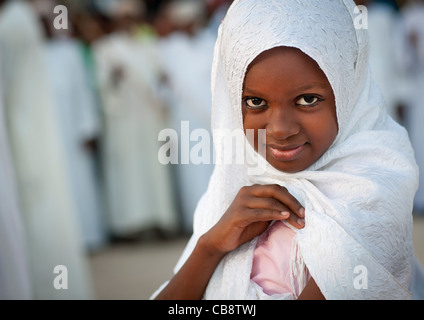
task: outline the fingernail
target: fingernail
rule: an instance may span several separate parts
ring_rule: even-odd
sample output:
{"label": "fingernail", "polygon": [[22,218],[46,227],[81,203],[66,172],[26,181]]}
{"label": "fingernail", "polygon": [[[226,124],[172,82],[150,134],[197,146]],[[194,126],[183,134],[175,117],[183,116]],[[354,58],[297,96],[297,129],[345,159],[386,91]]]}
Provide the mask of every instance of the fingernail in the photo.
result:
{"label": "fingernail", "polygon": [[299,213],[301,216],[301,217],[305,217],[305,210],[302,206],[302,208],[300,208]]}
{"label": "fingernail", "polygon": [[282,211],[281,214],[283,216],[289,216],[290,214],[290,213],[286,211]]}
{"label": "fingernail", "polygon": [[300,218],[299,219],[298,217],[297,222],[299,225],[303,225],[304,224],[304,220]]}

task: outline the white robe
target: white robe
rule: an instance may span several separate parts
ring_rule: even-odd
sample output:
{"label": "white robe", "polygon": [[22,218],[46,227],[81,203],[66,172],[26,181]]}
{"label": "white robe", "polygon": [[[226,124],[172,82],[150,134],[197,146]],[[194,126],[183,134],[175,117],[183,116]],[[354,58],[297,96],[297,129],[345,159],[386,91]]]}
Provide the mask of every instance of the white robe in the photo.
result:
{"label": "white robe", "polygon": [[158,227],[166,231],[176,231],[178,227],[177,209],[173,192],[169,167],[162,165],[158,160],[158,152],[160,145],[158,141],[158,132],[165,127],[161,103],[157,95],[158,75],[152,53],[152,47],[124,33],[116,33],[100,40],[93,48],[95,58],[104,118],[104,135],[102,160],[104,168],[106,198],[108,209],[108,227],[115,236],[125,236],[154,227]]}
{"label": "white robe", "polygon": [[57,110],[64,150],[66,157],[66,166],[71,182],[72,198],[76,205],[84,246],[90,250],[99,248],[106,243],[106,234],[101,207],[98,181],[96,180],[95,171],[94,154],[83,145],[87,141],[97,138],[100,134],[100,121],[93,94],[90,89],[85,70],[80,45],[77,41],[68,38],[52,39],[47,45],[46,51],[50,77],[50,82],[53,87],[55,99],[54,103]]}
{"label": "white robe", "polygon": [[[404,99],[407,107],[405,124],[410,136],[415,153],[417,163],[420,169],[419,182],[419,187],[416,194],[414,204],[417,211],[424,212],[424,143],[423,145],[424,131],[423,127],[424,121],[424,102],[422,98],[422,93],[424,89],[424,4],[417,3],[404,8],[402,14],[404,22],[404,45],[403,52],[404,66],[408,79],[408,84]],[[408,40],[411,33],[415,33],[418,41],[417,48],[413,48]]]}
{"label": "white robe", "polygon": [[[2,80],[4,88],[6,120],[10,139],[10,146],[16,172],[17,183],[26,235],[34,299],[86,299],[92,297],[90,278],[88,272],[88,266],[83,246],[75,208],[70,195],[69,180],[65,170],[65,158],[61,144],[57,119],[53,103],[53,97],[46,73],[47,69],[40,25],[30,4],[22,1],[10,1],[3,6],[0,18],[0,54],[2,61]],[[56,265],[63,265],[68,269],[67,277],[68,289],[56,289],[53,282],[58,275],[53,272]]]}
{"label": "white robe", "polygon": [[9,299],[28,299],[32,298],[32,291],[28,265],[27,248],[21,213],[19,207],[18,196],[13,166],[9,146],[3,104],[3,99],[2,86],[0,81],[0,182],[0,300]]}
{"label": "white robe", "polygon": [[[210,137],[210,103],[211,99],[210,84],[210,74],[213,52],[213,47],[216,39],[216,35],[205,30],[192,37],[180,32],[173,33],[160,41],[160,53],[161,63],[167,78],[169,89],[169,95],[167,99],[167,103],[170,110],[170,127],[177,131],[179,136],[178,147],[180,152],[179,163],[174,168],[176,172],[177,184],[182,212],[184,229],[188,232],[192,232],[194,210],[201,196],[206,190],[213,169],[212,150],[210,150],[210,163],[194,164],[191,158],[187,163],[183,163],[183,157],[187,156],[189,151],[182,149],[183,143],[181,139],[190,139],[188,135],[198,128],[205,129]],[[198,140],[189,142],[191,148],[198,143],[206,142]],[[188,121],[188,130],[180,125],[182,121]]]}
{"label": "white robe", "polygon": [[396,121],[400,122],[396,108],[399,102],[399,71],[395,62],[395,56],[394,54],[396,41],[394,35],[397,35],[398,18],[397,14],[391,6],[379,3],[373,3],[368,8],[368,30],[370,38],[370,64],[373,75],[385,98],[388,112]]}

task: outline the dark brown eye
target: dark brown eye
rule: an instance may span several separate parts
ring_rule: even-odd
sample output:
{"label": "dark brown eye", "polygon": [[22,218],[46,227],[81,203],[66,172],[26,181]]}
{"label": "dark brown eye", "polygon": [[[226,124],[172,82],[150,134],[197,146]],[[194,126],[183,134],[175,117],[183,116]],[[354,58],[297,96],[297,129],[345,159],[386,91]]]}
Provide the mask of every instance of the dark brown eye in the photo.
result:
{"label": "dark brown eye", "polygon": [[322,100],[316,96],[310,95],[306,95],[304,96],[303,96],[299,99],[296,102],[297,105],[304,106],[310,106],[314,105],[318,102]]}
{"label": "dark brown eye", "polygon": [[253,109],[257,108],[261,108],[266,106],[266,101],[262,99],[258,98],[246,98],[244,101],[248,107]]}

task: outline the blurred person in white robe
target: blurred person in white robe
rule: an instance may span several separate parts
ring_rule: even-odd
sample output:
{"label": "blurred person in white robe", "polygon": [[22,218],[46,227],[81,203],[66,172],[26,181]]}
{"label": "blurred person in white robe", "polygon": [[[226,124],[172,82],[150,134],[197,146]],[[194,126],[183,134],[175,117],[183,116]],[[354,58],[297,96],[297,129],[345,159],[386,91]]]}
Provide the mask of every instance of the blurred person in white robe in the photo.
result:
{"label": "blurred person in white robe", "polygon": [[405,125],[409,133],[414,150],[417,163],[420,169],[419,182],[419,187],[415,197],[414,210],[420,213],[424,213],[424,145],[423,141],[424,137],[424,101],[421,96],[424,89],[424,1],[411,1],[402,9],[403,29],[404,33],[403,38],[403,46],[399,47],[404,69],[409,79],[406,87],[410,90],[406,90],[404,99],[406,104],[405,119]]}
{"label": "blurred person in white robe", "polygon": [[46,0],[45,10],[42,15],[45,22],[46,32],[49,39],[46,45],[46,51],[49,75],[54,94],[54,104],[57,109],[62,142],[66,158],[66,166],[71,184],[72,197],[76,204],[84,245],[89,251],[98,249],[105,245],[107,240],[99,191],[99,185],[96,179],[94,152],[91,145],[97,141],[101,133],[100,120],[100,115],[95,101],[95,97],[89,82],[89,77],[84,64],[82,46],[79,40],[71,37],[72,28],[71,21],[68,21],[68,29],[55,29],[54,24],[54,13],[55,1]]}
{"label": "blurred person in white robe", "polygon": [[[210,104],[211,98],[210,77],[214,46],[216,38],[216,33],[204,28],[206,9],[202,1],[173,1],[163,9],[166,19],[172,23],[175,31],[161,38],[159,44],[161,64],[166,74],[167,84],[169,88],[167,102],[170,112],[170,127],[177,131],[179,139],[178,144],[175,148],[179,150],[179,163],[173,166],[176,176],[176,182],[178,190],[183,221],[183,227],[186,232],[191,232],[192,228],[194,211],[201,196],[206,190],[213,169],[212,142],[210,130]],[[195,144],[209,142],[210,149],[207,161],[198,164],[187,158]],[[197,129],[201,129],[208,133],[209,140],[205,141],[205,137],[198,137],[196,141],[190,141],[190,134]],[[184,146],[190,146],[187,150]]]}
{"label": "blurred person in white robe", "polygon": [[163,104],[158,95],[160,74],[155,61],[156,55],[151,42],[142,42],[137,36],[138,22],[143,13],[141,2],[126,0],[124,1],[108,1],[109,5],[104,4],[105,13],[113,19],[116,28],[114,32],[94,43],[93,48],[95,59],[104,119],[104,133],[102,150],[109,228],[112,235],[119,238],[135,237],[144,231],[156,230],[161,235],[170,235],[180,230],[169,167],[161,164],[158,160],[159,141],[158,136],[159,131],[166,127]]}
{"label": "blurred person in white robe", "polygon": [[368,30],[370,42],[370,63],[373,75],[385,98],[388,111],[392,118],[398,122],[402,121],[400,116],[399,105],[402,99],[399,85],[400,79],[400,72],[396,60],[395,53],[396,38],[398,35],[399,14],[393,2],[384,0],[373,0],[371,1],[362,1],[363,4],[367,5],[368,11]]}
{"label": "blurred person in white robe", "polygon": [[0,81],[0,183],[0,300],[13,299],[31,299],[32,295],[31,282],[29,274],[26,239],[19,205],[18,196],[13,165],[10,152],[4,112],[2,86]]}
{"label": "blurred person in white robe", "polygon": [[59,124],[53,102],[53,95],[48,79],[43,42],[42,29],[34,8],[30,2],[19,0],[4,2],[0,14],[0,53],[2,69],[1,77],[4,88],[4,105],[11,152],[16,174],[17,186],[27,242],[29,267],[34,299],[88,299],[92,297],[92,290],[87,260],[82,242],[76,211],[71,196],[69,178],[66,173],[65,156],[60,140]]}

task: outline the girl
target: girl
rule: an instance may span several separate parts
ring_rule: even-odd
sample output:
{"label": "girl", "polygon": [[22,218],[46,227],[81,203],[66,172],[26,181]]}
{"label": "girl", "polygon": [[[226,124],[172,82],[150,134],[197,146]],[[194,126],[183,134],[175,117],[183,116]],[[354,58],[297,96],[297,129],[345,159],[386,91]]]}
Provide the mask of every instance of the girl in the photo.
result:
{"label": "girl", "polygon": [[[212,127],[215,132],[222,129],[254,130],[254,143],[246,145],[246,165],[217,163],[207,191],[200,201],[194,217],[194,233],[176,268],[174,278],[160,289],[157,299],[408,299],[413,256],[412,233],[412,204],[417,185],[417,169],[407,133],[387,115],[382,96],[373,81],[368,66],[368,46],[366,30],[355,29],[354,3],[350,0],[301,1],[235,0],[220,28],[216,45],[212,74],[213,105],[212,110]],[[225,151],[225,140],[214,139],[217,160]],[[251,163],[259,163],[264,169],[262,175],[253,175],[249,168]],[[266,130],[266,135],[259,134],[262,128]]]}

